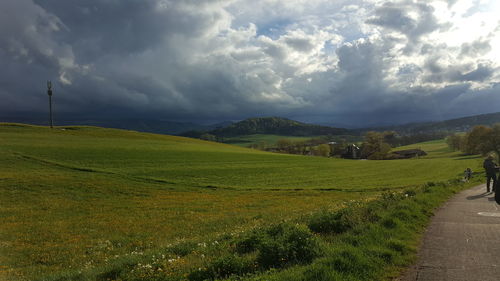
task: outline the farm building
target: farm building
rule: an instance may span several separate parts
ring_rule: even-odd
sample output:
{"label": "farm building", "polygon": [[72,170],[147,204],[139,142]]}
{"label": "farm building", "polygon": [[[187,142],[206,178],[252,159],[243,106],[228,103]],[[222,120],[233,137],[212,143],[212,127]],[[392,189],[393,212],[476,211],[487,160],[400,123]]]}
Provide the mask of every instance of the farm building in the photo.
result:
{"label": "farm building", "polygon": [[342,154],[342,158],[353,159],[359,159],[361,156],[361,150],[358,146],[354,144],[349,144],[345,149],[344,153]]}

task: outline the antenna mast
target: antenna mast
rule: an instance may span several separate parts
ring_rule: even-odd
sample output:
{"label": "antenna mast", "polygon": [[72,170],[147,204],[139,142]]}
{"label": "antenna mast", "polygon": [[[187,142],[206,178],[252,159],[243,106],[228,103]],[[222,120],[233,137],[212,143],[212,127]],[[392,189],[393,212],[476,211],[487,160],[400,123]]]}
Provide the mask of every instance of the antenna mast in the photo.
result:
{"label": "antenna mast", "polygon": [[47,91],[49,98],[49,116],[50,128],[53,128],[52,108],[52,85],[51,81],[47,81]]}

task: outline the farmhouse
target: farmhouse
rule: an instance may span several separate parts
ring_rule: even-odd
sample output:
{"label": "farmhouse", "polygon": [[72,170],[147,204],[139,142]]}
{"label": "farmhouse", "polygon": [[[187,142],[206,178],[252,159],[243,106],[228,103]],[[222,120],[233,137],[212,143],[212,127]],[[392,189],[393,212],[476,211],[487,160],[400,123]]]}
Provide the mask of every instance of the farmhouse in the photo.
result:
{"label": "farmhouse", "polygon": [[354,144],[349,144],[345,149],[344,153],[342,154],[342,158],[353,159],[359,159],[361,156],[361,150],[358,146]]}
{"label": "farmhouse", "polygon": [[423,156],[427,155],[428,154],[424,151],[420,149],[407,149],[409,150],[394,151],[393,154],[397,155],[398,158],[411,158]]}

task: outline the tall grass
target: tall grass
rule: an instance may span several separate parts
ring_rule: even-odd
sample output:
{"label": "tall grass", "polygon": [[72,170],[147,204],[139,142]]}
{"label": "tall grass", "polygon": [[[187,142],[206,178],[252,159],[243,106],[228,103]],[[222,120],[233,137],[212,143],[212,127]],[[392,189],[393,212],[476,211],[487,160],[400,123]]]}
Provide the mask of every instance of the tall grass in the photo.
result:
{"label": "tall grass", "polygon": [[[399,275],[404,268],[414,262],[418,241],[434,210],[456,192],[475,184],[473,183],[464,184],[458,181],[451,182],[427,185],[400,193],[386,193],[380,199],[375,200],[351,210],[344,219],[350,226],[346,231],[322,231],[332,226],[328,219],[324,220],[326,227],[319,232],[322,241],[324,255],[307,265],[294,266],[282,271],[272,271],[261,273],[245,279],[252,280],[326,280],[391,280]],[[323,213],[313,214],[312,220],[306,220],[306,223],[317,222],[319,216],[333,217],[337,218],[343,216]]]}
{"label": "tall grass", "polygon": [[[198,243],[190,243],[168,248],[139,257],[135,256],[120,261],[111,266],[96,268],[83,272],[74,272],[43,279],[52,281],[79,280],[214,280],[326,280],[388,280],[397,276],[403,269],[414,261],[418,240],[435,208],[456,192],[474,184],[457,181],[442,183],[432,183],[400,192],[386,192],[374,200],[367,202],[349,202],[344,208],[336,210],[321,210],[292,221],[282,222],[238,233],[220,236],[215,240]],[[182,248],[181,255],[175,256],[178,247]],[[184,262],[190,259],[192,263],[188,265]]]}

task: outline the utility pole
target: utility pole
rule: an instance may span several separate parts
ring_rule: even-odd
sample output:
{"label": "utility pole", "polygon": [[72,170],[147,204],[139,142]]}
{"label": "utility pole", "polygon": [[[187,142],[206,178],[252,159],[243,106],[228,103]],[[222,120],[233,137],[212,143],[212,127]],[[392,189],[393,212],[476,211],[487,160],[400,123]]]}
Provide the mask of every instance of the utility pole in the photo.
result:
{"label": "utility pole", "polygon": [[52,108],[52,85],[51,81],[47,81],[47,91],[49,98],[49,114],[50,128],[53,128]]}

